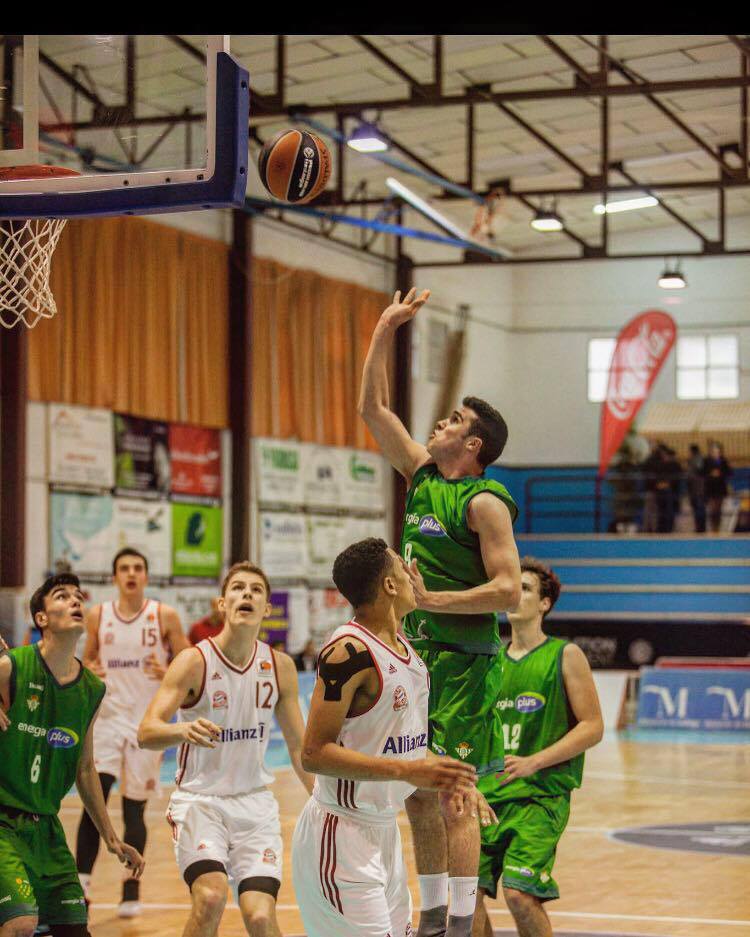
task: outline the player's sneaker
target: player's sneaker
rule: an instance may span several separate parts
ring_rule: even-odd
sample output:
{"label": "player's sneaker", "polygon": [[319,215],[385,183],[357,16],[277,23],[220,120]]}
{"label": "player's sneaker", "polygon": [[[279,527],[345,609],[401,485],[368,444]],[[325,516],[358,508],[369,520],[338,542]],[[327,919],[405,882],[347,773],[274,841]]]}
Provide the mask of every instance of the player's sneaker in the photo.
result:
{"label": "player's sneaker", "polygon": [[140,915],[142,911],[142,907],[140,901],[136,900],[124,900],[119,904],[117,912],[118,917],[123,918],[131,918]]}

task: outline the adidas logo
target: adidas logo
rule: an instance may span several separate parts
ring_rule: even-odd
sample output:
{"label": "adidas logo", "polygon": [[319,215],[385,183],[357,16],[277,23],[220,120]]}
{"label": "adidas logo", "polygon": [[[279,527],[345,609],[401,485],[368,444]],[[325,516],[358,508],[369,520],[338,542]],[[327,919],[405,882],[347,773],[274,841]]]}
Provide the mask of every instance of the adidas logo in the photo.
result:
{"label": "adidas logo", "polygon": [[390,674],[397,673],[397,668],[391,663],[389,663],[389,672]]}
{"label": "adidas logo", "polygon": [[217,671],[215,672],[214,672],[211,679],[214,680],[222,679],[222,675]]}

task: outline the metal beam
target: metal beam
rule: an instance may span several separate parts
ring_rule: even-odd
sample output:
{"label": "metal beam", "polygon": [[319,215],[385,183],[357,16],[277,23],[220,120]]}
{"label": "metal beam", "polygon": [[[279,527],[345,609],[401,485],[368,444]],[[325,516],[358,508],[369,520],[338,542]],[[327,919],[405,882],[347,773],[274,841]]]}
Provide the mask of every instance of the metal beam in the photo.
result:
{"label": "metal beam", "polygon": [[284,108],[285,98],[286,60],[286,41],[284,35],[277,35],[276,40],[276,98],[279,106]]}
{"label": "metal beam", "polygon": [[204,53],[178,35],[166,35],[165,38],[169,39],[184,51],[191,55],[191,56],[205,65],[206,57]]}
{"label": "metal beam", "polygon": [[750,59],[750,43],[745,39],[736,35],[727,35],[727,37],[743,54],[746,59]]}
{"label": "metal beam", "polygon": [[543,42],[561,59],[566,63],[585,84],[590,86],[592,83],[592,77],[585,68],[581,65],[549,36],[545,35],[539,35],[536,37]]}
{"label": "metal beam", "polygon": [[[521,257],[515,256],[504,261],[504,265],[540,264],[549,263],[567,263],[581,261],[621,260],[663,260],[666,252],[662,251],[657,253],[621,253],[613,254],[593,253],[586,255],[549,256],[535,257]],[[724,250],[708,253],[670,250],[667,255],[671,258],[687,258],[700,259],[710,256],[750,256],[750,248],[740,249]],[[458,267],[470,265],[483,265],[488,262],[473,256],[470,260],[446,261],[436,261],[420,263],[415,263],[415,268],[438,267]]]}
{"label": "metal beam", "polygon": [[369,40],[362,35],[350,34],[353,39],[354,39],[368,51],[386,65],[407,83],[411,89],[413,94],[426,98],[429,94],[429,90],[392,59]]}
{"label": "metal beam", "polygon": [[655,195],[652,187],[647,184],[637,184],[637,180],[626,170],[622,166],[618,170],[621,175],[631,182],[638,185],[636,186],[647,194],[657,198],[660,207],[671,217],[695,236],[700,239],[704,246],[708,241],[706,236],[678,213]]}
{"label": "metal beam", "polygon": [[104,104],[97,94],[81,83],[48,55],[40,51],[39,56],[40,63],[43,64],[75,91],[97,107],[103,107]]}
{"label": "metal beam", "polygon": [[[606,209],[608,198],[609,154],[609,100],[604,93],[600,99],[600,172],[602,188],[602,202],[605,208],[601,218],[601,245],[606,254],[608,247],[609,221]],[[598,59],[600,80],[605,90],[608,83],[608,61],[607,52],[608,44],[606,35],[600,35]]]}

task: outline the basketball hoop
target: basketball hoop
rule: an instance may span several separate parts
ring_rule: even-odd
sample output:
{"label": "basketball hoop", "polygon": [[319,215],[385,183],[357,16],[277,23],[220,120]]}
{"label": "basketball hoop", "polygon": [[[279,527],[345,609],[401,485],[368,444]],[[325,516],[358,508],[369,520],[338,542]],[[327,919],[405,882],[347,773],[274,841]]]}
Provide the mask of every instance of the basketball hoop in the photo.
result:
{"label": "basketball hoop", "polygon": [[[42,318],[51,318],[58,311],[49,284],[51,259],[67,218],[12,219],[0,217],[0,325],[12,329],[20,320],[30,329]],[[39,165],[0,168],[0,182],[79,175],[77,171],[62,167]]]}

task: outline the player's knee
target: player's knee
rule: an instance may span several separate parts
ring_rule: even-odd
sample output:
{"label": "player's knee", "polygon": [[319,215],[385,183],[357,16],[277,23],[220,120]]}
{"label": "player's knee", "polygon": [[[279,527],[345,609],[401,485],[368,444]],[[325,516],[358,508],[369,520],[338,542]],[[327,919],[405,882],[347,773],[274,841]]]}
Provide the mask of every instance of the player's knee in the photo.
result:
{"label": "player's knee", "polygon": [[36,928],[37,922],[36,917],[22,916],[10,920],[0,927],[0,937],[32,937]]}
{"label": "player's knee", "polygon": [[191,894],[194,913],[205,919],[214,919],[222,914],[227,899],[226,886],[222,887],[217,884],[209,883],[201,883],[199,879],[192,885]]}
{"label": "player's knee", "polygon": [[421,819],[439,813],[438,797],[436,792],[427,790],[417,789],[406,799],[405,804],[407,814],[410,820]]}
{"label": "player's knee", "polygon": [[526,917],[540,905],[539,899],[528,893],[516,889],[504,887],[503,889],[505,900],[509,910],[516,920],[521,919]]}
{"label": "player's knee", "polygon": [[261,905],[255,905],[243,911],[243,918],[252,937],[265,937],[265,935],[274,933],[275,912],[272,905],[265,903]]}

